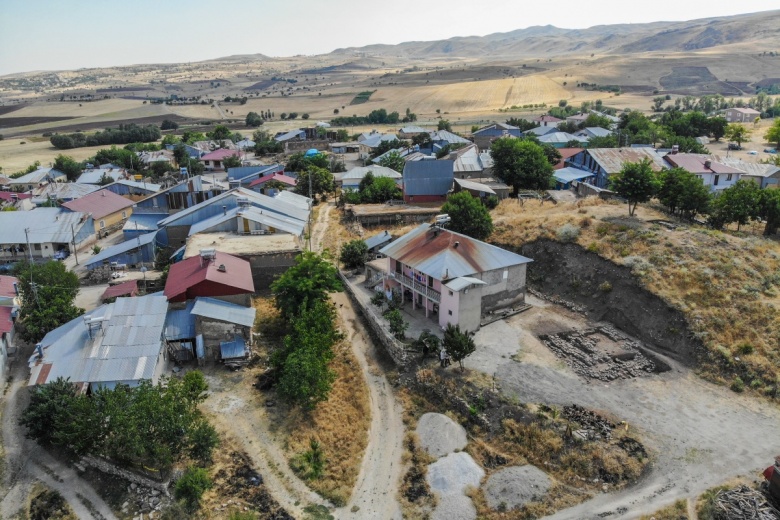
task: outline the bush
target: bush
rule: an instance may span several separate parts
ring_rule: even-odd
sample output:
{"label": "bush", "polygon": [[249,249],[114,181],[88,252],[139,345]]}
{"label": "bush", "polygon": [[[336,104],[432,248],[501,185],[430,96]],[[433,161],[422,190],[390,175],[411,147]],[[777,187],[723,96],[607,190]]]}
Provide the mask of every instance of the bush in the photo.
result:
{"label": "bush", "polygon": [[324,472],[325,465],[327,461],[320,444],[313,436],[310,440],[310,449],[296,456],[290,463],[293,470],[307,480],[315,480],[321,478]]}
{"label": "bush", "polygon": [[399,309],[392,309],[385,314],[385,318],[388,320],[390,332],[398,339],[405,339],[405,332],[409,325],[408,323],[404,321]]}
{"label": "bush", "polygon": [[161,130],[173,130],[178,129],[179,125],[175,121],[167,120],[167,119],[162,121],[161,126],[160,125]]}
{"label": "bush", "polygon": [[190,456],[202,463],[207,464],[211,462],[213,449],[219,444],[219,436],[214,427],[205,420],[202,420],[194,425],[189,435],[191,444],[190,449]]}
{"label": "bush", "polygon": [[742,379],[738,376],[736,376],[730,386],[731,390],[735,392],[740,393],[744,391],[745,385]]}
{"label": "bush", "polygon": [[174,490],[174,495],[177,500],[182,500],[189,511],[195,511],[199,506],[202,495],[213,486],[212,482],[206,469],[190,466],[185,471],[181,478],[176,482]]}
{"label": "bush", "polygon": [[613,288],[612,284],[608,281],[605,281],[598,286],[599,290],[606,293],[607,292],[611,292]]}
{"label": "bush", "polygon": [[578,237],[580,233],[580,228],[571,224],[566,223],[558,229],[556,233],[559,241],[564,242],[574,242]]}
{"label": "bush", "polygon": [[363,240],[357,239],[349,242],[343,245],[339,259],[344,264],[346,269],[354,269],[363,267],[367,259],[368,251],[366,243]]}
{"label": "bush", "polygon": [[492,195],[490,196],[489,196],[484,199],[484,203],[488,210],[492,210],[496,208],[499,204],[499,200],[497,196],[493,195]]}

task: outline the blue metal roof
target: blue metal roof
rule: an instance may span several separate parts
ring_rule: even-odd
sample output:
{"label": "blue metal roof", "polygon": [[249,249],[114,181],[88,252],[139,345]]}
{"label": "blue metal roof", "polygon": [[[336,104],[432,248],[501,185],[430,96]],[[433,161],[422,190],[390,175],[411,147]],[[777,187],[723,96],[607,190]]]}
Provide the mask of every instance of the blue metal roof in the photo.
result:
{"label": "blue metal roof", "polygon": [[164,335],[165,339],[169,341],[194,338],[196,336],[195,327],[195,316],[191,313],[195,303],[194,300],[189,300],[184,309],[176,310],[169,310],[167,314],[165,322]]}
{"label": "blue metal roof", "polygon": [[191,313],[195,315],[245,326],[252,327],[254,323],[256,313],[256,309],[249,307],[245,307],[220,300],[206,297],[197,297]]}
{"label": "blue metal roof", "polygon": [[157,223],[167,217],[169,213],[133,213],[123,227],[123,232],[149,232],[157,230]]}
{"label": "blue metal roof", "polygon": [[152,233],[143,234],[119,244],[106,248],[96,255],[88,259],[85,263],[85,265],[92,265],[96,263],[102,262],[116,256],[134,249],[142,247],[151,243],[155,240],[156,232],[150,232]]}
{"label": "blue metal roof", "polygon": [[454,177],[453,162],[446,160],[431,160],[429,161],[419,161],[407,162],[404,167],[403,176],[404,194],[412,196],[417,195],[445,195],[452,187]]}
{"label": "blue metal roof", "polygon": [[236,334],[233,341],[220,343],[221,359],[229,359],[242,358],[246,357],[247,350],[244,338]]}
{"label": "blue metal roof", "polygon": [[364,240],[369,250],[379,246],[387,243],[393,240],[392,236],[386,229],[385,231]]}
{"label": "blue metal roof", "polygon": [[567,167],[553,171],[553,177],[560,182],[566,184],[572,181],[580,180],[585,178],[592,177],[596,174],[572,167]]}

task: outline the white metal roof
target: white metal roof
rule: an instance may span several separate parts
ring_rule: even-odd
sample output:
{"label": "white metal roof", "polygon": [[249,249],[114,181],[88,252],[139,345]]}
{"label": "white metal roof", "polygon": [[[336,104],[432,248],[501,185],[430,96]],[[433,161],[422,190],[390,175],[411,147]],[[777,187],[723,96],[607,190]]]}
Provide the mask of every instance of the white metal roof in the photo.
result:
{"label": "white metal roof", "polygon": [[70,243],[73,239],[73,232],[77,235],[86,222],[86,215],[79,212],[62,211],[58,208],[37,208],[30,211],[6,211],[0,212],[0,244],[22,244],[26,243],[25,228],[29,229],[29,242],[33,244],[56,243]]}
{"label": "white metal roof", "polygon": [[477,278],[471,277],[458,277],[446,283],[445,286],[454,291],[458,292],[469,287],[473,285],[487,285],[485,282]]}
{"label": "white metal roof", "polygon": [[191,312],[194,315],[250,327],[254,325],[256,309],[249,307],[245,307],[220,300],[206,297],[197,297]]}

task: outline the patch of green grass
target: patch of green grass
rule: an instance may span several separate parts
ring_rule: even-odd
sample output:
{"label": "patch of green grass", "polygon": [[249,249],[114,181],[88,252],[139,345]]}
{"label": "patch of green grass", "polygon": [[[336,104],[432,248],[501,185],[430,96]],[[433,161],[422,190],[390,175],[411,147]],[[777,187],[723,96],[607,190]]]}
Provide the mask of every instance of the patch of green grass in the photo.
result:
{"label": "patch of green grass", "polygon": [[367,102],[371,96],[375,91],[375,90],[371,91],[363,91],[357,94],[350,103],[350,105],[362,104]]}

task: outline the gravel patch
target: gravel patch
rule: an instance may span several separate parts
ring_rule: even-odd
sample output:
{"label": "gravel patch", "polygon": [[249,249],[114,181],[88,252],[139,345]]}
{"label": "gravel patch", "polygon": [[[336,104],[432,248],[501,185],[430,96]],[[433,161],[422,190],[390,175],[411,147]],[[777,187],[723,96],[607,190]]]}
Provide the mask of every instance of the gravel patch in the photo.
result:
{"label": "gravel patch", "polygon": [[440,497],[439,501],[431,516],[431,520],[475,520],[477,516],[476,508],[469,497],[462,495],[453,495],[445,497]]}
{"label": "gravel patch", "polygon": [[416,431],[418,435],[422,448],[429,454],[434,457],[439,458],[455,451],[463,449],[467,443],[467,436],[464,428],[445,415],[436,413],[426,413],[419,419]]}
{"label": "gravel patch", "polygon": [[502,505],[508,509],[514,509],[522,506],[529,502],[540,498],[548,492],[551,486],[550,479],[544,472],[532,465],[525,465],[505,468],[493,474],[489,477],[483,490],[488,504],[493,509],[498,509]]}
{"label": "gravel patch", "polygon": [[484,470],[476,463],[470,455],[464,452],[459,452],[448,455],[429,465],[426,478],[432,491],[439,494],[441,499],[451,495],[463,495],[468,486],[479,487],[481,479],[485,476]]}

